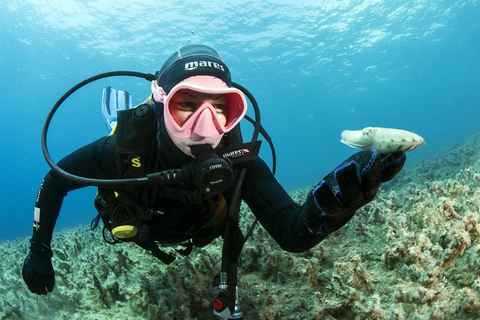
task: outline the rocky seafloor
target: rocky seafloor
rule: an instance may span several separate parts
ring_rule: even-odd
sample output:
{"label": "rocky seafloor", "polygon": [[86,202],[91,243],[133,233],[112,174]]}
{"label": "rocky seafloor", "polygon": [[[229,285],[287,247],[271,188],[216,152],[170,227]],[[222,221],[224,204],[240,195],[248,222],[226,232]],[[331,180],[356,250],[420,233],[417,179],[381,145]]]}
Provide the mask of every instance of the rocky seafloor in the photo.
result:
{"label": "rocky seafloor", "polygon": [[[299,254],[284,252],[259,225],[251,238],[245,245],[239,270],[239,287],[241,307],[246,319],[480,319],[480,227],[479,223],[480,201],[480,136],[473,136],[433,160],[406,167],[395,181],[385,185],[374,201],[360,210],[350,223],[307,252]],[[28,291],[21,278],[21,267],[27,251],[28,238],[1,244],[0,319],[82,319],[87,320],[128,319],[212,319],[213,279],[220,269],[221,241],[202,249],[196,248],[190,256],[178,258],[173,264],[166,266],[133,244],[109,245],[103,242],[100,231],[91,231],[85,226],[55,233],[53,245],[57,284],[55,290],[47,296],[36,296]],[[301,204],[308,189],[292,191],[292,196]],[[243,228],[254,219],[244,206]]]}

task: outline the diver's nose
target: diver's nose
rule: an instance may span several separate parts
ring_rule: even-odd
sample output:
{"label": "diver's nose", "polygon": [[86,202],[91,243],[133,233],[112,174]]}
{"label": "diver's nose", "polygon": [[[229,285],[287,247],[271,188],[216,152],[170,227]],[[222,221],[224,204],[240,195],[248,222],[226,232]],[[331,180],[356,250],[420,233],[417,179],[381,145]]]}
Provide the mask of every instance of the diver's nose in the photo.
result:
{"label": "diver's nose", "polygon": [[198,116],[193,128],[192,133],[200,137],[207,138],[212,136],[216,133],[217,133],[214,122],[214,118],[215,116],[210,109],[211,108],[207,108],[202,111],[200,115]]}

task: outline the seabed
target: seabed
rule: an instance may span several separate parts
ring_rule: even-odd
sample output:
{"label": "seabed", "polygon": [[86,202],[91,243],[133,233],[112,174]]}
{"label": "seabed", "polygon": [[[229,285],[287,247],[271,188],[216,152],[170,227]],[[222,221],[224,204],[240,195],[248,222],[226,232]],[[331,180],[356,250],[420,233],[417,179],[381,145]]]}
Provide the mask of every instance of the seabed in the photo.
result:
{"label": "seabed", "polygon": [[[358,212],[351,222],[308,252],[297,254],[282,251],[261,226],[257,226],[242,253],[239,271],[239,288],[241,308],[246,319],[480,319],[480,227],[479,223],[480,201],[480,136],[473,136],[435,160],[405,168],[395,180],[384,185],[375,200]],[[53,243],[54,255],[53,262],[56,272],[56,287],[53,293],[40,297],[29,293],[21,278],[21,267],[28,248],[28,238],[0,244],[1,266],[0,319],[80,319],[84,320],[131,319],[214,319],[211,302],[214,298],[213,279],[220,269],[221,242],[217,241],[206,248],[196,248],[189,257],[180,257],[168,267],[134,244],[108,245],[102,241],[101,230],[92,231],[86,226],[56,232]],[[243,205],[242,222],[244,231],[253,220],[251,213]],[[297,202],[303,202],[310,187],[290,193]]]}

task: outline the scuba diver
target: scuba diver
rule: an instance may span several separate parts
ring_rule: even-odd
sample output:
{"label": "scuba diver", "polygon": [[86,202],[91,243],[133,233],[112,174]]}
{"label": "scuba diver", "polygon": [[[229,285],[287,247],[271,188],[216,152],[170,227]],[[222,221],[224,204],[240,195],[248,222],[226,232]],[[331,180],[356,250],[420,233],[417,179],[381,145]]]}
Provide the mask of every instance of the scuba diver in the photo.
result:
{"label": "scuba diver", "polygon": [[[103,238],[108,242],[134,242],[165,263],[171,263],[176,257],[160,248],[174,244],[182,248],[175,251],[186,256],[195,247],[204,247],[220,236],[224,239],[222,268],[216,280],[220,293],[213,303],[215,315],[222,319],[232,318],[242,313],[235,308],[236,298],[236,272],[238,256],[245,239],[238,225],[238,213],[241,200],[245,201],[259,222],[283,249],[290,252],[302,252],[310,249],[347,223],[361,207],[373,200],[382,182],[389,181],[400,171],[407,159],[404,151],[381,155],[375,150],[356,153],[323,178],[309,193],[304,205],[296,204],[276,179],[269,167],[258,155],[259,141],[243,142],[239,122],[246,117],[247,103],[245,89],[233,85],[228,67],[215,50],[205,45],[188,45],[178,50],[167,59],[151,83],[152,96],[143,103],[133,108],[118,112],[118,118],[113,133],[79,149],[64,158],[48,172],[40,186],[35,206],[33,235],[30,241],[30,250],[23,266],[22,276],[30,291],[39,295],[45,295],[53,290],[55,283],[51,243],[53,230],[64,199],[68,192],[89,185],[98,185],[98,192],[94,202],[99,215],[91,222],[94,229],[102,220],[104,227]],[[84,177],[87,183],[69,178],[66,173]]]}

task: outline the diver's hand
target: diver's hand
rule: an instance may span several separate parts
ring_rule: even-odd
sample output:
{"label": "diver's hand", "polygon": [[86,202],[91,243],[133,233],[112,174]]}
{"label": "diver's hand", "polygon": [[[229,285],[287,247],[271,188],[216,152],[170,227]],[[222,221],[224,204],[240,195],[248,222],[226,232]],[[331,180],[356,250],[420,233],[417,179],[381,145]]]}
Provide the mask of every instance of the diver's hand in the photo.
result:
{"label": "diver's hand", "polygon": [[39,295],[46,295],[48,289],[48,292],[52,292],[55,284],[55,275],[52,263],[51,262],[52,253],[50,248],[43,244],[32,244],[31,249],[24,263],[22,270],[22,276],[30,291]]}
{"label": "diver's hand", "polygon": [[405,152],[401,151],[400,152],[390,153],[392,154],[383,155],[382,160],[382,182],[386,182],[392,179],[403,167],[406,161],[406,156]]}
{"label": "diver's hand", "polygon": [[362,151],[355,154],[344,162],[322,180],[313,190],[308,199],[317,207],[317,218],[307,217],[307,223],[311,232],[322,233],[329,233],[338,229],[350,220],[356,211],[363,206],[373,200],[382,182],[392,179],[401,169],[405,163],[406,157],[404,152],[399,152],[382,156],[376,150],[370,151]]}

